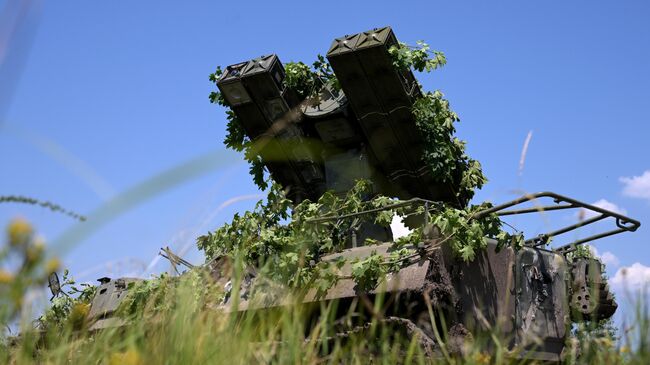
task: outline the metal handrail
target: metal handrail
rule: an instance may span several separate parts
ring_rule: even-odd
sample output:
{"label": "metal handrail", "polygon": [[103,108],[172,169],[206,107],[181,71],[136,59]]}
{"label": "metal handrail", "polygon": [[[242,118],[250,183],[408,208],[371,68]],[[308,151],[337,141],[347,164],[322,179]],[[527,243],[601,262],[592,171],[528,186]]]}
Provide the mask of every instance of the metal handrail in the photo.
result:
{"label": "metal handrail", "polygon": [[[640,222],[619,213],[614,212],[561,195],[553,192],[540,192],[538,193],[525,195],[520,198],[511,201],[476,213],[475,217],[478,218],[494,213],[500,216],[517,215],[537,212],[541,212],[570,209],[586,209],[600,214],[599,215],[581,222],[553,231],[539,235],[524,242],[526,245],[537,247],[549,243],[551,238],[555,237],[602,220],[608,218],[614,218],[617,228],[612,230],[590,236],[582,239],[576,240],[553,250],[564,255],[575,250],[577,246],[602,238],[625,232],[635,232],[640,226]],[[520,204],[538,199],[541,198],[552,198],[555,205],[543,206],[514,210],[507,210],[507,209]]]}
{"label": "metal handrail", "polygon": [[[614,218],[617,228],[574,241],[553,250],[562,254],[566,254],[575,250],[577,246],[599,239],[625,232],[635,232],[640,226],[640,222],[616,212],[611,211],[552,192],[540,192],[525,195],[517,199],[473,214],[472,219],[479,219],[493,213],[500,217],[504,216],[571,209],[586,209],[598,213],[599,215],[577,223],[556,230],[541,234],[535,237],[525,240],[523,244],[534,247],[538,247],[549,243],[552,238],[608,218]],[[358,212],[342,215],[335,215],[309,219],[308,223],[316,223],[339,220],[374,213],[385,210],[417,205],[424,205],[426,211],[439,209],[443,203],[419,198],[414,198],[383,207],[370,209]],[[541,205],[533,208],[515,209],[507,209],[527,202],[536,200],[541,198],[552,198],[555,205]],[[425,214],[425,225],[428,218]]]}

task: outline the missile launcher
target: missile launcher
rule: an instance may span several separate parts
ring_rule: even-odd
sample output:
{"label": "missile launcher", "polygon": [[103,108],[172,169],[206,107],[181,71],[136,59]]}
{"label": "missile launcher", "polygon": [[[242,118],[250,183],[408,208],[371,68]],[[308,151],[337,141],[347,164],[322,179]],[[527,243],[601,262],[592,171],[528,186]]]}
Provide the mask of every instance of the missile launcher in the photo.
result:
{"label": "missile launcher", "polygon": [[[323,263],[347,262],[340,268],[342,276],[328,291],[319,294],[309,288],[300,305],[308,306],[337,301],[344,312],[361,298],[371,299],[383,296],[382,321],[417,339],[429,356],[441,356],[441,342],[431,323],[446,323],[447,351],[463,357],[463,345],[472,334],[485,333],[506,339],[503,346],[512,351],[513,357],[556,362],[561,360],[571,324],[575,322],[612,317],[617,306],[603,277],[599,260],[573,256],[579,246],[601,238],[639,229],[639,221],[550,191],[524,196],[507,203],[475,212],[475,219],[494,214],[500,217],[563,210],[589,211],[592,218],[524,240],[522,249],[503,248],[493,239],[486,239],[487,247],[471,262],[465,262],[453,254],[448,241],[426,217],[415,223],[422,228],[422,241],[404,246],[414,252],[396,271],[381,278],[374,288],[361,287],[351,279],[352,263],[376,254],[388,260],[396,249],[392,234],[370,224],[349,231],[351,245],[318,259]],[[326,55],[339,84],[326,80],[309,96],[302,98],[285,83],[285,68],[275,54],[228,66],[216,84],[252,143],[249,152],[259,156],[273,178],[288,191],[288,196],[295,204],[307,199],[315,201],[328,190],[343,196],[359,178],[371,180],[373,193],[401,199],[400,207],[413,205],[427,211],[438,204],[465,208],[468,198],[457,195],[461,176],[441,180],[424,161],[425,150],[439,147],[426,145],[424,136],[412,111],[414,104],[423,94],[411,70],[395,66],[389,50],[399,42],[389,26],[334,39]],[[225,312],[262,311],[291,304],[281,295],[265,295],[261,302],[251,294],[269,288],[268,280],[257,276],[255,269],[245,269],[238,291],[232,288],[234,279],[224,268],[232,266],[227,257],[217,257],[203,265],[228,295],[214,306]],[[92,304],[92,315],[101,329],[110,325],[113,313],[129,288],[120,280],[104,279]],[[562,242],[566,234],[584,226],[606,220],[615,221],[615,229],[572,241],[553,249],[547,247],[552,238]],[[386,207],[340,216],[327,215],[316,220],[337,222],[391,208]],[[365,324],[343,333],[341,339],[353,332],[364,334]],[[434,305],[435,319],[430,318],[429,305]],[[373,238],[374,245],[364,245],[365,238]]]}

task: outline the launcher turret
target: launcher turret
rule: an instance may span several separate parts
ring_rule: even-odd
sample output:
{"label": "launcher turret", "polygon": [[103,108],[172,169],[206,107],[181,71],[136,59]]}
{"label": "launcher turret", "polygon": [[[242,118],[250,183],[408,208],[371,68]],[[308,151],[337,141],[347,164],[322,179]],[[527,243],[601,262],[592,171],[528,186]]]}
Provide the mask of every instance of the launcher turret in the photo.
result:
{"label": "launcher turret", "polygon": [[455,182],[438,182],[429,165],[423,163],[424,139],[416,124],[411,109],[415,100],[423,94],[411,70],[395,68],[389,48],[399,44],[390,26],[335,39],[327,53],[327,58],[340,84],[340,90],[332,84],[325,83],[316,95],[302,100],[286,86],[284,69],[277,55],[265,56],[227,67],[217,85],[239,120],[273,178],[289,190],[289,196],[295,203],[307,198],[315,201],[326,189],[341,193],[348,190],[356,179],[365,178],[374,182],[375,193],[406,199],[414,197],[446,202],[459,207],[467,203],[457,198],[454,185],[461,180],[459,175]]}

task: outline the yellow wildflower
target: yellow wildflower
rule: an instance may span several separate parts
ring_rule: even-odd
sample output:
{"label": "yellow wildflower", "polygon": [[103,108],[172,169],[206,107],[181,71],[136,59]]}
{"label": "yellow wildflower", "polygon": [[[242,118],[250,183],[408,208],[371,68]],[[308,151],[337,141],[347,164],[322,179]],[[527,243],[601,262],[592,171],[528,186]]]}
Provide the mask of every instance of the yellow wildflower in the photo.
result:
{"label": "yellow wildflower", "polygon": [[28,247],[27,249],[26,256],[26,260],[30,263],[34,263],[42,259],[42,256],[45,250],[45,246],[44,243],[40,242],[36,242],[35,244]]}
{"label": "yellow wildflower", "polygon": [[56,258],[50,258],[52,259],[48,260],[45,266],[45,272],[48,274],[55,272],[56,272],[60,269],[61,265],[60,259]]}
{"label": "yellow wildflower", "polygon": [[80,329],[85,323],[88,314],[90,309],[90,305],[83,303],[76,303],[72,308],[69,316],[69,320],[72,325],[74,329]]}
{"label": "yellow wildflower", "polygon": [[604,347],[611,347],[615,344],[613,342],[610,338],[606,337],[602,337],[604,338],[597,339],[596,343],[597,342],[600,345]]}
{"label": "yellow wildflower", "polygon": [[620,352],[623,353],[629,353],[630,351],[630,350],[629,346],[623,346],[620,348]]}
{"label": "yellow wildflower", "polygon": [[135,350],[131,349],[124,352],[114,353],[110,356],[109,365],[140,365],[145,364],[139,353]]}
{"label": "yellow wildflower", "polygon": [[0,269],[0,284],[11,284],[14,278],[14,275],[7,271]]}
{"label": "yellow wildflower", "polygon": [[33,229],[30,223],[26,220],[22,218],[16,218],[11,221],[7,228],[7,232],[9,244],[14,247],[21,246],[28,244],[32,237],[33,233]]}
{"label": "yellow wildflower", "polygon": [[491,360],[491,356],[487,353],[481,352],[479,352],[474,354],[474,361],[479,364],[489,364]]}

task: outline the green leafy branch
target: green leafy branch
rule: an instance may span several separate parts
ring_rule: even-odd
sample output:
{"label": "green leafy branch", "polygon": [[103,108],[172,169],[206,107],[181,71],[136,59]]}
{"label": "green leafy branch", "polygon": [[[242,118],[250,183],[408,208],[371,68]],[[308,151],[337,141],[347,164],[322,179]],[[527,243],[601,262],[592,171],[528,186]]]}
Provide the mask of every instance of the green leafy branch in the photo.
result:
{"label": "green leafy branch", "polygon": [[357,285],[358,289],[364,291],[368,291],[374,289],[381,280],[385,278],[388,273],[398,272],[404,265],[407,258],[414,255],[415,250],[403,247],[393,251],[386,257],[374,251],[367,257],[363,259],[358,259],[353,262],[352,267],[352,277]]}
{"label": "green leafy branch", "polygon": [[[326,193],[316,202],[305,201],[293,207],[290,223],[281,226],[279,221],[288,219],[288,210],[290,203],[279,186],[274,184],[265,205],[261,200],[252,212],[248,211],[242,214],[235,214],[233,220],[215,231],[198,238],[197,243],[199,248],[204,251],[208,259],[219,256],[243,257],[244,261],[269,277],[291,286],[297,286],[310,283],[322,289],[328,283],[332,283],[333,275],[325,271],[332,268],[324,264],[316,264],[323,255],[341,250],[346,246],[352,230],[363,222],[374,222],[388,226],[392,217],[382,212],[365,215],[353,215],[364,211],[393,204],[394,200],[383,197],[368,200],[364,198],[371,192],[371,185],[368,181],[360,180],[343,199],[330,192]],[[335,219],[321,219],[325,217],[333,217],[351,215],[347,218]]]}
{"label": "green leafy branch", "polygon": [[[455,137],[455,123],[460,121],[458,115],[450,109],[449,102],[440,91],[426,93],[415,101],[412,110],[416,124],[424,139],[424,146],[423,162],[429,166],[432,174],[438,182],[447,183],[455,188],[459,206],[464,206],[470,201],[474,194],[474,189],[480,189],[487,181],[479,162],[470,158],[465,152],[465,142]],[[431,51],[428,44],[418,40],[417,47],[410,47],[403,43],[393,46],[389,50],[394,66],[397,70],[407,70],[412,68],[418,71],[430,72],[445,65],[447,61],[443,53],[438,51]]]}
{"label": "green leafy branch", "polygon": [[130,282],[128,296],[120,305],[118,309],[119,315],[125,317],[138,317],[145,313],[150,313],[159,311],[172,309],[175,304],[173,300],[169,300],[171,291],[176,287],[179,281],[178,278],[172,277],[166,273],[162,273],[156,277],[139,282]]}
{"label": "green leafy branch", "polygon": [[300,99],[304,99],[317,96],[325,84],[330,84],[336,89],[341,89],[331,67],[324,57],[319,54],[316,61],[310,67],[302,62],[290,62],[285,65],[285,74],[284,85],[289,89],[297,93]]}
{"label": "green leafy branch", "polygon": [[440,91],[426,93],[414,103],[412,109],[416,125],[421,132],[424,139],[424,149],[423,160],[430,168],[433,176],[440,182],[456,187],[456,195],[461,206],[466,205],[473,196],[475,189],[480,188],[487,182],[487,178],[483,175],[481,164],[468,156],[465,152],[465,142],[455,137],[455,128],[454,123],[459,121],[458,115],[450,109],[449,103]]}
{"label": "green leafy branch", "polygon": [[376,286],[377,282],[387,274],[389,268],[386,264],[383,256],[373,252],[372,254],[362,260],[358,260],[352,264],[352,275],[359,289],[365,291],[371,290]]}
{"label": "green leafy branch", "polygon": [[491,214],[480,218],[476,218],[476,214],[491,207],[491,203],[483,203],[483,204],[462,209],[448,207],[432,217],[432,223],[440,230],[440,234],[444,237],[450,237],[449,243],[453,252],[464,261],[468,262],[474,260],[477,253],[485,249],[488,243],[487,238],[492,238],[497,240],[497,250],[507,247],[511,247],[518,250],[523,246],[524,239],[522,234],[511,235],[501,229],[502,223],[496,214]]}
{"label": "green leafy branch", "polygon": [[389,48],[389,53],[392,57],[394,67],[398,69],[408,69],[411,67],[420,72],[424,71],[429,72],[445,65],[447,62],[446,58],[443,52],[437,51],[430,51],[430,46],[426,43],[422,41],[416,41],[417,46],[415,47],[408,46],[407,44],[400,42],[396,45]]}
{"label": "green leafy branch", "polygon": [[[414,209],[400,201],[383,196],[368,197],[372,189],[371,183],[360,179],[344,198],[327,191],[316,203],[306,200],[295,206],[289,218],[290,202],[278,184],[273,185],[265,202],[259,201],[254,210],[235,214],[231,222],[197,239],[197,245],[206,255],[207,259],[224,256],[242,260],[261,274],[275,281],[294,287],[313,286],[321,292],[337,281],[337,267],[320,261],[322,256],[340,251],[348,245],[352,231],[365,221],[388,227],[396,214],[403,217],[412,214],[425,214],[423,205]],[[500,249],[506,245],[518,248],[523,242],[523,237],[508,234],[501,230],[501,222],[495,214],[478,219],[475,213],[490,207],[485,205],[461,209],[440,205],[430,214],[429,221],[437,227],[443,240],[448,241],[454,253],[463,260],[472,261],[479,250],[487,246],[486,236],[498,239]],[[423,227],[418,227],[410,234],[397,240],[387,257],[369,257],[354,263],[352,275],[360,288],[366,288],[376,284],[378,278],[389,272],[398,271],[415,252],[410,248],[423,242]],[[289,220],[285,225],[280,223]]]}

